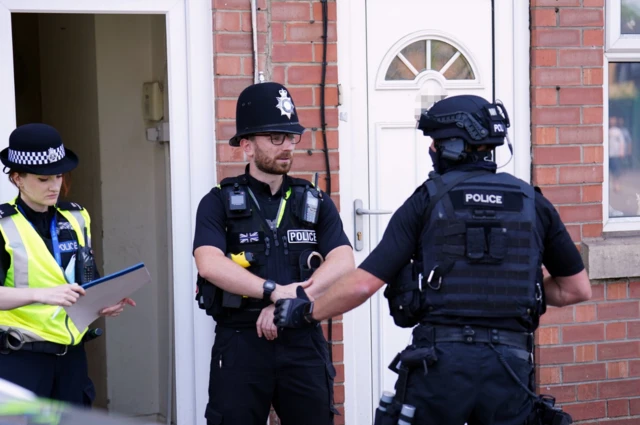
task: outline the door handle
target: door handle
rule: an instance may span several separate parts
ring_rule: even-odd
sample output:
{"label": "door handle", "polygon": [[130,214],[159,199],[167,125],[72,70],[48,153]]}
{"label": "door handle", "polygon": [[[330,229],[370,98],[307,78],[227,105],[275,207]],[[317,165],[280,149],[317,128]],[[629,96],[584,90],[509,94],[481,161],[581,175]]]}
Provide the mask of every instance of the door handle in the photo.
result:
{"label": "door handle", "polygon": [[390,214],[394,211],[386,210],[371,210],[363,208],[363,203],[361,199],[355,199],[354,202],[354,247],[356,251],[360,251],[364,249],[364,242],[363,231],[364,233],[363,215],[379,215]]}

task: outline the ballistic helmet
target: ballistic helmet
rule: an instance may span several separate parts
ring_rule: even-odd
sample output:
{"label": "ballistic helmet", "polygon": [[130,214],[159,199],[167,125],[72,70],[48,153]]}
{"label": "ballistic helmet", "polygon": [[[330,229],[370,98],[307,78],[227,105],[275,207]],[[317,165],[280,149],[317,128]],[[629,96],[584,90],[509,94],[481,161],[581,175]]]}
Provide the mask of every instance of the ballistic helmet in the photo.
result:
{"label": "ballistic helmet", "polygon": [[236,109],[236,133],[230,140],[229,145],[238,147],[241,139],[245,136],[258,133],[270,133],[274,132],[283,133],[302,134],[305,129],[300,125],[293,100],[285,87],[279,83],[271,82],[252,84],[242,91],[238,99]]}
{"label": "ballistic helmet", "polygon": [[437,102],[429,109],[421,114],[417,128],[423,131],[424,136],[429,136],[436,140],[458,138],[463,140],[470,145],[487,145],[492,148],[502,145],[507,134],[507,129],[510,125],[508,115],[502,103],[490,103],[482,97],[471,95],[460,95],[449,97]]}

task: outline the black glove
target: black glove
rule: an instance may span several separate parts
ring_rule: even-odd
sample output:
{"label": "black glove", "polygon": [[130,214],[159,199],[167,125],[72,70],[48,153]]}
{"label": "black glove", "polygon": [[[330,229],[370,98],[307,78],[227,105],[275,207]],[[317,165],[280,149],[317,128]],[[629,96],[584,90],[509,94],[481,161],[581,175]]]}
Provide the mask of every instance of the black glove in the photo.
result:
{"label": "black glove", "polygon": [[274,324],[278,327],[299,328],[317,325],[318,321],[313,319],[311,315],[313,304],[310,300],[302,287],[298,286],[296,290],[297,299],[281,299],[276,302],[274,316]]}

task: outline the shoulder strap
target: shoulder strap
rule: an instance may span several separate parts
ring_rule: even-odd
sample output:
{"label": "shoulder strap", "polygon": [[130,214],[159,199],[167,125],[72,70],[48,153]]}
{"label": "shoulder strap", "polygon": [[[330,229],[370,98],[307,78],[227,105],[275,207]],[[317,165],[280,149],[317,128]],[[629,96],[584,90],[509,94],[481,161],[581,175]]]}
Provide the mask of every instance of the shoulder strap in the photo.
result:
{"label": "shoulder strap", "polygon": [[313,187],[313,185],[310,181],[303,179],[293,177],[289,177],[290,181],[290,186],[308,186]]}
{"label": "shoulder strap", "polygon": [[246,177],[243,175],[239,176],[233,177],[228,177],[222,180],[219,185],[221,187],[227,186],[231,186],[237,183],[240,185],[245,185],[247,184]]}
{"label": "shoulder strap", "polygon": [[57,207],[62,210],[73,211],[81,211],[85,209],[79,204],[72,202],[62,201],[57,203]]}
{"label": "shoulder strap", "polygon": [[2,218],[11,216],[18,213],[17,209],[14,204],[7,203],[5,203],[0,205],[0,219]]}
{"label": "shoulder strap", "polygon": [[[490,173],[490,171],[484,170],[478,170],[467,173],[463,173],[459,176],[453,179],[452,181],[445,185],[442,184],[442,177],[438,176],[433,180],[438,188],[438,190],[433,197],[430,196],[428,208],[427,208],[423,217],[425,224],[429,221],[433,210],[440,199],[444,196],[457,185],[471,178]],[[432,180],[428,180],[423,184],[427,185]]]}

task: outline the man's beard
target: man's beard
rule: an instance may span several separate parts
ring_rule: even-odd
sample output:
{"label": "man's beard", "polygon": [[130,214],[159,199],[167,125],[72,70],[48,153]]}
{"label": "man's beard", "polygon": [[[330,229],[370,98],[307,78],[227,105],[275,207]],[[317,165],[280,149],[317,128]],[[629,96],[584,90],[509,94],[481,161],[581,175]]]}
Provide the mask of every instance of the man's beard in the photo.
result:
{"label": "man's beard", "polygon": [[[291,153],[282,153],[277,157],[272,159],[265,154],[256,144],[254,160],[256,167],[263,172],[274,175],[283,175],[289,172],[293,162],[293,157]],[[289,159],[289,163],[280,163],[276,161],[279,159]]]}

